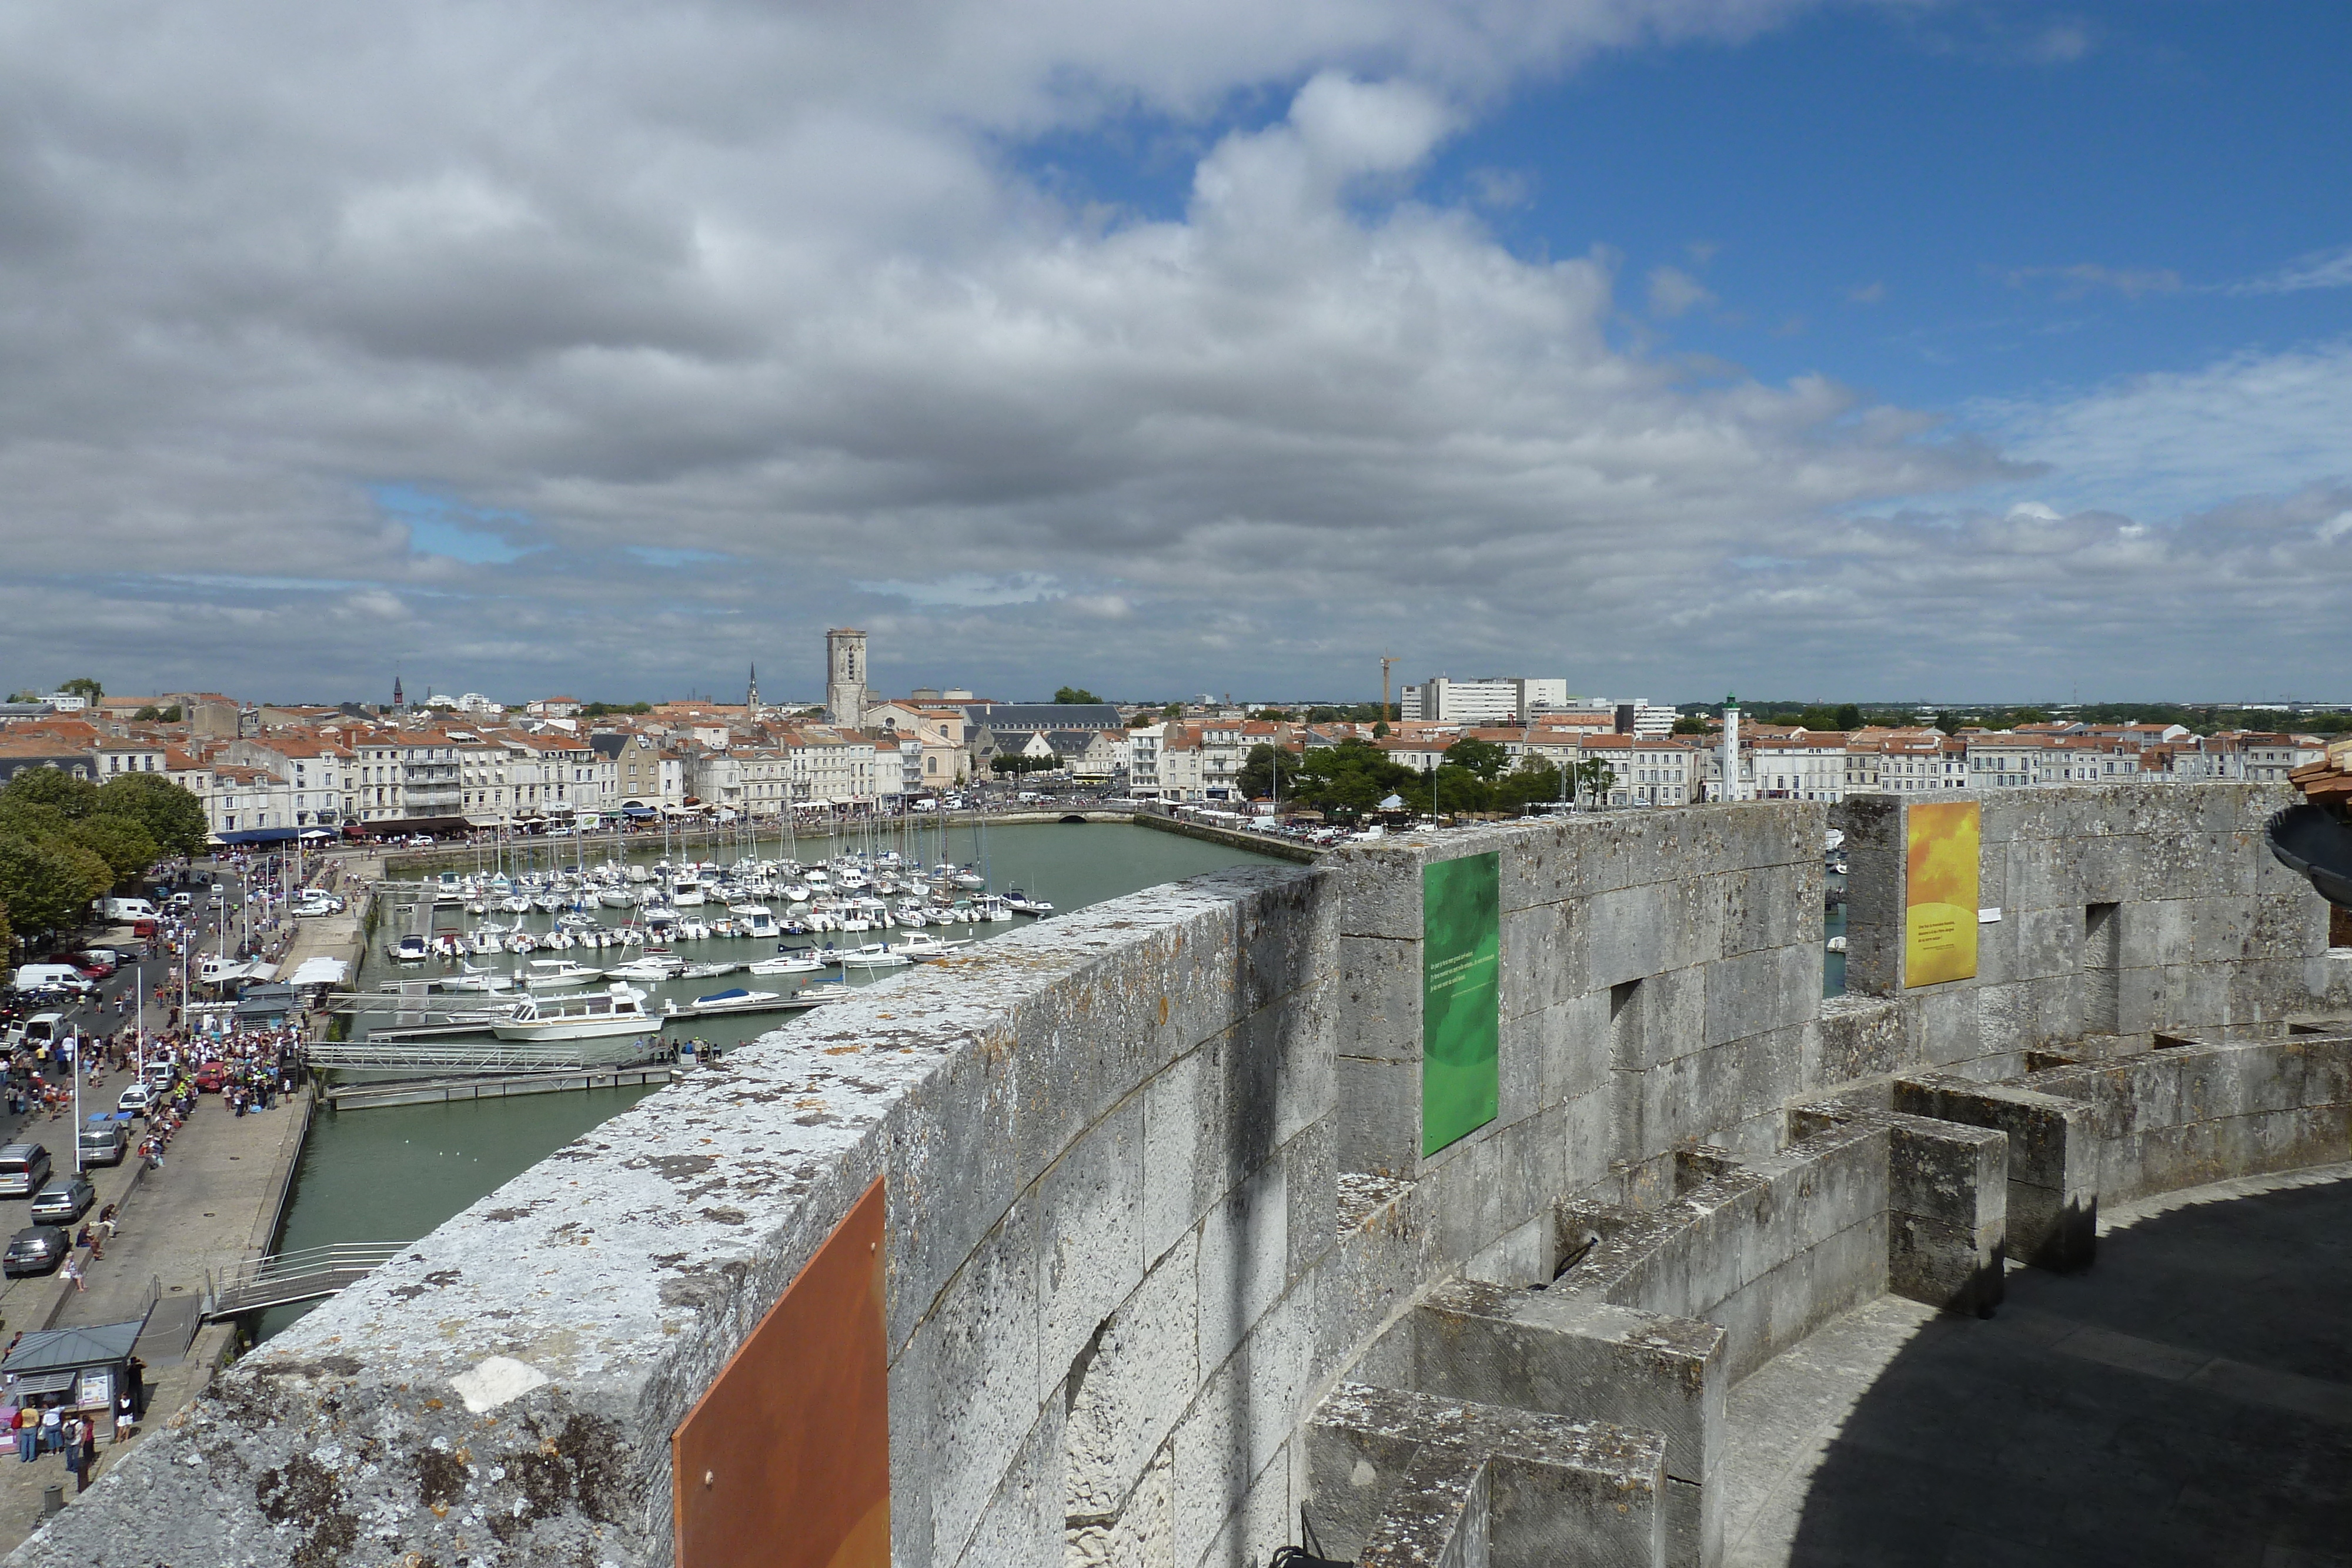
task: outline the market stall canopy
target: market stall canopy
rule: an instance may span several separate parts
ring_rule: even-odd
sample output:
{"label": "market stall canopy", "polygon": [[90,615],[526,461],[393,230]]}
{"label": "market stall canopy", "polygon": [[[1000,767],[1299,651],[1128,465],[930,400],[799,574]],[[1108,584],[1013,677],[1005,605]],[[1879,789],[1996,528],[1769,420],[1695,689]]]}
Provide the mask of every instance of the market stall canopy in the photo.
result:
{"label": "market stall canopy", "polygon": [[143,1318],[108,1324],[61,1328],[27,1333],[0,1364],[0,1375],[14,1375],[21,1378],[33,1374],[77,1371],[81,1368],[119,1364],[128,1359],[146,1322]]}
{"label": "market stall canopy", "polygon": [[302,961],[287,978],[288,983],[295,987],[341,984],[348,977],[349,965],[346,960],[325,956],[312,956]]}

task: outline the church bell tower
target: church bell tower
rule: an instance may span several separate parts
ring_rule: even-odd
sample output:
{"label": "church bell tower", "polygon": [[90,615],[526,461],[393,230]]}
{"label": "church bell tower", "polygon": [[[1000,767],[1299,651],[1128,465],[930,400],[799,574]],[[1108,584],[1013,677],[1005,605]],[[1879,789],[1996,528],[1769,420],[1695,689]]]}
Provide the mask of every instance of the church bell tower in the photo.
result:
{"label": "church bell tower", "polygon": [[832,629],[826,634],[828,662],[827,706],[829,720],[837,727],[855,727],[862,724],[866,701],[866,632],[852,629]]}

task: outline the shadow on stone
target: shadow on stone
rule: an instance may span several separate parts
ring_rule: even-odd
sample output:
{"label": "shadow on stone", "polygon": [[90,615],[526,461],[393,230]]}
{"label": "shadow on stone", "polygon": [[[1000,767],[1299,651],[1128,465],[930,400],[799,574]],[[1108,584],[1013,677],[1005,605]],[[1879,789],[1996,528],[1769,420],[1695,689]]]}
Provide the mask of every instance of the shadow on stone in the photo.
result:
{"label": "shadow on stone", "polygon": [[2109,1235],[2094,1270],[2064,1277],[2030,1269],[2009,1278],[2007,1303],[1990,1322],[1948,1316],[1929,1322],[1862,1398],[1813,1478],[1789,1562],[1803,1568],[1962,1564],[2333,1564],[2352,1563],[2352,1181],[2174,1210]]}

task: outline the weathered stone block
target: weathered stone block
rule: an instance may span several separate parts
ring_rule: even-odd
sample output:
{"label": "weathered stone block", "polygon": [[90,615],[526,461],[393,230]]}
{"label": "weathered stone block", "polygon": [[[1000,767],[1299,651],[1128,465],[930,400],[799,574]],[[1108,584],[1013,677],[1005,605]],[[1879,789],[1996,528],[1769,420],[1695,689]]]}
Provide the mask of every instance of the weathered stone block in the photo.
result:
{"label": "weathered stone block", "polygon": [[1110,1313],[1141,1282],[1145,1262],[1143,1215],[1143,1101],[1137,1095],[1084,1136],[1045,1175],[1040,1184],[1037,1211],[1040,1360],[1037,1398],[1044,1400],[1062,1383],[1068,1365]]}

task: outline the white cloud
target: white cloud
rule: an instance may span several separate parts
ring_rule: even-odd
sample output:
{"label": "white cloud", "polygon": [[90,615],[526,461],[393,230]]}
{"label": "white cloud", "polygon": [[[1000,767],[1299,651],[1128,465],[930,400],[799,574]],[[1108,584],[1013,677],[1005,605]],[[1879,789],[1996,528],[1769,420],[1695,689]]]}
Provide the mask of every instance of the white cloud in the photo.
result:
{"label": "white cloud", "polygon": [[1648,294],[1650,309],[1653,315],[1662,319],[1675,319],[1694,308],[1716,303],[1716,297],[1688,274],[1669,265],[1654,267],[1648,277]]}
{"label": "white cloud", "polygon": [[[1412,183],[1438,148],[1520,77],[1645,38],[1741,37],[1802,7],[1793,0],[1414,0],[1107,5],[930,0],[911,8],[587,4],[326,9],[259,0],[188,9],[28,0],[0,13],[0,99],[18,114],[0,145],[0,308],[11,350],[0,366],[0,659],[45,674],[69,649],[109,654],[108,684],[331,696],[387,687],[393,667],[456,689],[684,688],[749,661],[814,684],[823,626],[865,625],[883,680],[1035,689],[1030,671],[1140,694],[1256,682],[1361,692],[1371,651],[1397,639],[1428,663],[1635,673],[1654,688],[1713,684],[1721,668],[1844,671],[1877,638],[1973,646],[1966,615],[1921,614],[1869,581],[1971,592],[1949,541],[2009,562],[2000,591],[2068,593],[2149,541],[2094,522],[1901,511],[2029,476],[1982,441],[1814,375],[1775,384],[1624,347],[1620,279],[1607,256],[1528,257]],[[1147,222],[1066,208],[1022,175],[1024,140],[1140,111],[1173,117],[1204,143],[1184,212]],[[2032,482],[2054,511],[2131,473],[2124,420],[2063,401],[1975,411],[1978,426],[2056,469]],[[2250,494],[2283,495],[2324,472],[2317,393],[2263,404],[2304,422],[2300,446],[2250,419],[2240,435],[2280,461]],[[1629,288],[1664,317],[1713,301],[1690,273],[1663,267]],[[2260,381],[2252,367],[2174,396],[2177,422]],[[2248,522],[2208,557],[2275,545]],[[1738,577],[1725,563],[1768,557],[1800,566]],[[2342,504],[2295,523],[2307,549]],[[404,491],[446,508],[385,509]]]}
{"label": "white cloud", "polygon": [[2095,507],[2164,520],[2242,497],[2279,494],[2316,479],[2352,477],[2352,340],[2293,350],[2236,355],[2197,370],[2127,378],[2088,392],[2032,400],[1984,400],[1965,412],[2013,458],[2048,465],[2052,476],[2035,483],[2041,498],[2069,507]]}
{"label": "white cloud", "polygon": [[2010,269],[2003,275],[2009,286],[2017,289],[2045,280],[2054,283],[2053,297],[2063,300],[2078,299],[2098,290],[2109,290],[2129,298],[2179,292],[2183,285],[2177,272],[2166,268],[2115,268],[2090,262],[2063,267],[2038,267]]}
{"label": "white cloud", "polygon": [[2241,294],[2269,294],[2299,292],[2315,289],[2352,287],[2352,245],[2336,251],[2315,253],[2302,256],[2273,274],[2231,287],[2230,292]]}

